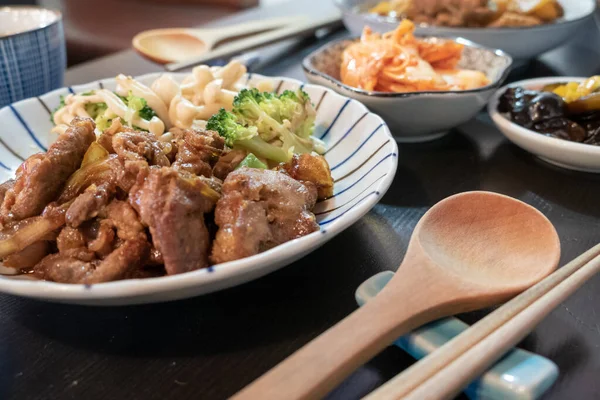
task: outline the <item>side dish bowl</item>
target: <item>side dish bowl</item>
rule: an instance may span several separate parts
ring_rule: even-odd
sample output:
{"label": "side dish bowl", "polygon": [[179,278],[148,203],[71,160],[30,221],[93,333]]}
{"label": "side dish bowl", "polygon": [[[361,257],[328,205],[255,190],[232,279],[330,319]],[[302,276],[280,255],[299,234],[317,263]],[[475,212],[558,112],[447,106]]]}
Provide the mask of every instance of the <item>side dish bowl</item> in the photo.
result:
{"label": "side dish bowl", "polygon": [[[524,60],[536,57],[540,54],[555,48],[574,36],[578,29],[586,23],[592,17],[597,3],[593,0],[559,0],[564,9],[565,15],[556,22],[532,27],[504,28],[463,28],[428,26],[417,26],[416,34],[428,36],[453,36],[463,37],[489,47],[501,49],[509,54],[516,60]],[[364,26],[368,25],[376,32],[387,32],[393,30],[398,24],[398,19],[371,14],[366,12],[380,1],[378,0],[334,0],[335,4],[339,7],[343,15],[344,24],[353,35],[360,35]]]}
{"label": "side dish bowl", "polygon": [[506,78],[512,63],[512,58],[502,51],[483,47],[461,38],[455,38],[456,41],[464,45],[463,55],[457,67],[483,71],[491,81],[489,85],[475,89],[459,91],[441,91],[398,93],[370,92],[343,84],[340,80],[340,65],[344,49],[354,41],[345,39],[328,43],[307,56],[303,61],[303,68],[308,80],[313,83],[329,87],[343,95],[360,101],[372,111],[380,115],[389,125],[397,141],[416,142],[432,140],[442,136],[450,129],[471,119],[486,105],[489,99]]}
{"label": "side dish bowl", "polygon": [[557,166],[569,169],[588,172],[600,173],[600,147],[588,144],[579,143],[547,136],[523,127],[511,121],[497,111],[499,99],[506,89],[510,87],[522,87],[526,89],[539,90],[545,85],[563,82],[580,82],[586,79],[582,77],[549,77],[525,80],[512,83],[498,90],[489,102],[488,111],[493,121],[500,131],[513,143],[543,160]]}
{"label": "side dish bowl", "polygon": [[[118,305],[160,302],[181,299],[215,291],[255,279],[293,262],[314,250],[357,221],[377,203],[392,183],[397,167],[397,146],[387,126],[379,116],[369,112],[363,104],[340,95],[329,89],[287,78],[267,78],[272,79],[277,92],[301,87],[309,94],[317,109],[315,135],[325,142],[328,150],[325,155],[335,180],[333,197],[318,203],[314,210],[320,230],[257,255],[182,274],[156,278],[132,279],[91,285],[67,284],[36,280],[26,275],[0,276],[0,292],[59,302],[100,305]],[[59,105],[61,95],[101,88],[115,90],[116,79],[105,79],[87,84],[55,90],[42,96],[21,101],[0,109],[3,126],[0,132],[0,180],[4,181],[12,177],[23,160],[33,154],[45,150],[55,137],[51,132],[50,112]],[[160,74],[149,74],[135,78],[148,85]],[[268,79],[255,74],[246,74],[246,83]],[[172,74],[177,79],[182,79],[185,74]],[[0,266],[0,270],[9,270]]]}

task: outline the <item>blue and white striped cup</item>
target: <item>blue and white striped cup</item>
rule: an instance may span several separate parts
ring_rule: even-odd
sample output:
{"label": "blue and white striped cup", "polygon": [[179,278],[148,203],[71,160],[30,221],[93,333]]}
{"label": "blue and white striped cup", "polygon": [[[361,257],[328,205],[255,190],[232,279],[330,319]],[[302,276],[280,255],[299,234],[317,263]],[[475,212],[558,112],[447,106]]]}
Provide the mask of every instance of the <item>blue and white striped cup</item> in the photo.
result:
{"label": "blue and white striped cup", "polygon": [[33,6],[9,6],[0,8],[0,108],[22,99],[37,96],[63,86],[66,63],[66,52],[61,12]]}

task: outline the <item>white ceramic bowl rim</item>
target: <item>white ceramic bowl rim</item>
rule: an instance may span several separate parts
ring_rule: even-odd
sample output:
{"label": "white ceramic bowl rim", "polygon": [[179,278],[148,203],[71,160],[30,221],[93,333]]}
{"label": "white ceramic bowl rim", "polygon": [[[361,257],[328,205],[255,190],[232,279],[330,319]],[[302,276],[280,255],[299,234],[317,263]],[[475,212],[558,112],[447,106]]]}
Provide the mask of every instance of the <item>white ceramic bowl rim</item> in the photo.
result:
{"label": "white ceramic bowl rim", "polygon": [[311,59],[317,54],[341,42],[355,40],[360,38],[344,38],[329,42],[319,48],[311,53],[303,59],[302,66],[305,72],[309,74],[323,77],[339,87],[354,93],[371,97],[390,98],[403,98],[417,96],[444,95],[453,96],[469,93],[483,92],[498,85],[505,80],[510,71],[513,60],[511,56],[505,52],[499,49],[495,49],[481,45],[464,38],[460,37],[445,36],[441,37],[435,36],[417,36],[421,38],[429,39],[452,40],[469,47],[481,49],[489,52],[499,57],[504,58],[507,62],[501,74],[493,81],[489,84],[480,88],[456,91],[424,91],[395,93],[372,91],[368,91],[350,86],[343,83],[328,74],[317,70],[312,67]]}
{"label": "white ceramic bowl rim", "polygon": [[586,79],[585,77],[568,77],[560,76],[558,77],[548,77],[528,79],[510,83],[499,89],[493,96],[488,105],[488,111],[490,115],[497,116],[510,125],[512,129],[520,134],[546,143],[551,146],[559,146],[566,151],[573,151],[578,152],[582,151],[594,153],[600,157],[600,146],[591,145],[552,137],[539,133],[521,126],[506,118],[502,113],[498,112],[497,107],[499,99],[506,89],[519,86],[528,89],[533,89],[537,86],[555,83],[575,81],[580,82]]}
{"label": "white ceramic bowl rim", "polygon": [[[574,23],[583,20],[593,14],[598,7],[597,1],[591,1],[592,6],[588,12],[571,19],[562,18],[556,22],[533,26],[525,27],[509,27],[503,28],[487,27],[481,28],[459,27],[455,27],[437,26],[425,24],[418,24],[417,26],[421,28],[442,29],[450,31],[456,31],[468,29],[474,31],[484,29],[487,31],[494,31],[499,32],[511,30],[541,30],[550,29],[554,26],[564,24]],[[368,20],[375,22],[381,22],[396,23],[400,21],[400,19],[393,17],[386,17],[371,13],[358,12],[354,7],[348,7],[344,1],[345,0],[334,0],[334,4],[341,10],[346,13],[351,13],[355,15],[359,15]]]}
{"label": "white ceramic bowl rim", "polygon": [[5,6],[0,6],[0,13],[4,12],[17,11],[43,11],[53,15],[54,18],[49,22],[37,25],[28,29],[5,35],[0,34],[0,41],[10,39],[17,36],[26,34],[44,29],[56,24],[60,23],[62,20],[62,13],[57,10],[34,5],[9,5]]}

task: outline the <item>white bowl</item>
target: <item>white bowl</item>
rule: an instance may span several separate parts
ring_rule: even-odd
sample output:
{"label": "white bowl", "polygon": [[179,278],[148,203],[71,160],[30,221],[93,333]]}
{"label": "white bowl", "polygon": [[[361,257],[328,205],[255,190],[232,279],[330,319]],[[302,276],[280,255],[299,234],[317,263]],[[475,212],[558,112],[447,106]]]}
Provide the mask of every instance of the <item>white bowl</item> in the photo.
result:
{"label": "white bowl", "polygon": [[[463,37],[485,46],[501,49],[508,53],[516,60],[521,61],[533,58],[562,44],[575,35],[577,30],[585,24],[588,19],[592,18],[596,5],[595,0],[559,0],[565,11],[564,17],[554,23],[532,27],[514,28],[461,28],[426,26],[417,26],[416,33],[420,35],[433,36],[444,36]],[[376,32],[387,32],[395,29],[398,24],[397,19],[362,12],[377,4],[380,0],[334,0],[337,6],[341,9],[345,26],[354,35],[360,35],[364,26],[368,25]]]}
{"label": "white bowl", "polygon": [[519,86],[527,89],[540,90],[544,85],[561,82],[574,81],[580,82],[586,79],[581,77],[549,77],[525,80],[512,83],[498,90],[489,102],[488,111],[493,121],[498,128],[510,141],[547,162],[563,168],[587,172],[600,173],[600,146],[578,143],[543,135],[514,123],[497,111],[497,107],[500,97],[508,87],[514,87]]}
{"label": "white bowl", "polygon": [[329,43],[307,56],[303,61],[303,68],[308,80],[313,83],[329,87],[343,95],[360,101],[384,119],[393,131],[395,139],[402,142],[418,142],[436,139],[447,133],[450,129],[471,119],[485,106],[494,92],[502,83],[509,72],[512,61],[511,57],[499,50],[489,49],[460,38],[453,39],[465,45],[462,58],[459,63],[459,67],[482,71],[491,79],[491,84],[478,89],[459,91],[441,91],[397,93],[371,92],[351,87],[339,81],[341,57],[344,48],[353,41],[344,39]]}
{"label": "white bowl", "polygon": [[[365,215],[382,197],[392,182],[396,171],[398,149],[387,126],[380,117],[371,113],[360,103],[342,96],[329,89],[287,78],[271,78],[278,92],[301,87],[309,94],[317,106],[316,135],[324,140],[329,150],[324,154],[330,165],[335,180],[333,197],[317,204],[314,210],[321,230],[254,256],[183,274],[156,278],[116,281],[91,286],[32,280],[24,276],[0,276],[0,292],[52,301],[96,305],[118,305],[160,302],[190,297],[223,289],[255,279],[293,262],[321,246]],[[48,113],[60,103],[60,96],[72,91],[83,92],[104,87],[113,91],[117,85],[114,79],[106,79],[87,84],[55,90],[42,96],[21,101],[0,109],[2,124],[0,131],[0,181],[11,178],[22,159],[45,149],[53,138],[49,132],[52,126]],[[150,74],[136,78],[148,85],[160,74]],[[248,83],[266,78],[255,74],[247,74]],[[180,80],[185,74],[172,74]]]}

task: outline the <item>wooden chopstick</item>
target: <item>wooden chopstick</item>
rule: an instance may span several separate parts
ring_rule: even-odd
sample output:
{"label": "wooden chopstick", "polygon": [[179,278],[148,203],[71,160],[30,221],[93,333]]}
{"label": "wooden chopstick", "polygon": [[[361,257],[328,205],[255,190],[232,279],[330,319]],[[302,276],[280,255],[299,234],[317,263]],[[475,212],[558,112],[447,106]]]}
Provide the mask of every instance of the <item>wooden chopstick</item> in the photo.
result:
{"label": "wooden chopstick", "polygon": [[466,385],[494,361],[500,357],[523,337],[557,305],[569,296],[588,279],[600,270],[600,243],[581,255],[540,282],[511,300],[475,324],[469,329],[450,341],[435,352],[419,361],[364,398],[372,400],[409,398],[414,399],[431,399],[446,398],[445,393],[454,394]]}

